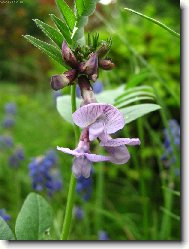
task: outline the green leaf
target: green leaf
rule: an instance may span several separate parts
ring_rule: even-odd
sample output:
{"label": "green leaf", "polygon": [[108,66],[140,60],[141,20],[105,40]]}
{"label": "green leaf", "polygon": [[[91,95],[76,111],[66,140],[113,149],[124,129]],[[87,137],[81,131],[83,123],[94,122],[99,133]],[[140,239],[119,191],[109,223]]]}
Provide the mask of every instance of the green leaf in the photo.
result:
{"label": "green leaf", "polygon": [[125,88],[124,85],[120,85],[122,86],[115,88],[117,89],[107,90],[106,90],[101,93],[97,95],[96,96],[96,97],[98,101],[98,102],[110,104],[114,104],[115,101],[117,97],[121,95],[125,90],[123,89]]}
{"label": "green leaf", "polygon": [[147,16],[134,10],[128,8],[124,8],[124,9],[136,14],[143,17],[144,18],[152,22],[166,30],[170,33],[178,38],[180,38],[180,34],[170,28],[164,24],[157,20]]}
{"label": "green leaf", "polygon": [[84,27],[87,23],[88,21],[88,17],[86,16],[83,16],[79,17],[76,23],[76,28],[74,32],[76,32],[72,34],[73,40],[76,45],[84,46],[85,44],[84,28]]}
{"label": "green leaf", "polygon": [[161,212],[162,211],[169,216],[178,221],[180,221],[180,217],[177,215],[171,212],[171,211],[164,207],[160,207]]}
{"label": "green leaf", "polygon": [[65,39],[66,39],[67,43],[71,45],[72,44],[71,35],[70,31],[64,22],[53,14],[50,14],[50,16],[53,21],[62,34]]}
{"label": "green leaf", "polygon": [[145,96],[146,97],[137,97],[139,96],[132,98],[126,101],[121,102],[123,103],[117,104],[113,104],[118,108],[122,108],[126,106],[132,104],[130,103],[137,102],[143,100],[152,100],[153,102],[154,98]]}
{"label": "green leaf", "polygon": [[47,36],[49,38],[56,44],[61,48],[62,44],[62,43],[64,39],[63,35],[58,31],[49,25],[37,19],[32,20],[36,23],[36,24]]}
{"label": "green leaf", "polygon": [[[66,121],[71,124],[73,124],[72,115],[71,102],[70,102],[71,100],[70,95],[64,95],[66,96],[57,97],[57,109],[59,113],[65,121]],[[78,98],[76,99],[77,107],[79,107],[80,106],[81,100],[79,100]]]}
{"label": "green leaf", "polygon": [[134,120],[138,119],[138,118],[143,116],[149,113],[160,109],[161,107],[159,105],[153,104],[138,104],[140,105],[135,105],[120,109],[120,111],[124,114],[125,118],[126,124],[132,122]]}
{"label": "green leaf", "polygon": [[84,9],[82,15],[84,16],[88,16],[92,15],[96,8],[96,5],[99,0],[84,0]]}
{"label": "green leaf", "polygon": [[135,86],[139,85],[139,84],[144,82],[144,80],[149,79],[152,75],[150,72],[145,70],[146,71],[143,71],[138,74],[133,75],[129,80],[126,86],[127,89],[132,87],[136,87]]}
{"label": "green leaf", "polygon": [[24,37],[31,43],[39,49],[46,54],[51,58],[57,62],[61,65],[62,65],[67,68],[67,66],[68,65],[64,64],[61,53],[61,50],[57,48],[52,45],[38,39],[29,35],[25,35]]}
{"label": "green leaf", "polygon": [[0,216],[0,240],[15,240],[14,234],[13,233],[10,228],[6,222],[7,221],[4,221]]}
{"label": "green leaf", "polygon": [[43,235],[47,229],[51,227],[52,221],[52,212],[51,208],[45,199],[39,195],[35,193],[30,193],[25,200],[20,212],[19,213],[16,222],[15,228],[15,232],[17,240],[38,240],[42,239]]}
{"label": "green leaf", "polygon": [[78,17],[79,16],[81,16],[83,12],[85,7],[84,4],[84,0],[75,0],[75,3]]}
{"label": "green leaf", "polygon": [[76,19],[74,14],[72,10],[67,4],[64,0],[56,0],[56,3],[62,15],[70,30],[71,31],[73,30],[75,25]]}

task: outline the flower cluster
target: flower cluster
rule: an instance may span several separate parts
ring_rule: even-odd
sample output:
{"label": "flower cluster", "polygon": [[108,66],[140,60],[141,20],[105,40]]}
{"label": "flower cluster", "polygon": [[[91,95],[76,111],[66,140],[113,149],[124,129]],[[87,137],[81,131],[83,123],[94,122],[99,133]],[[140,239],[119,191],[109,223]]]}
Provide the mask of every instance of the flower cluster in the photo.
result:
{"label": "flower cluster", "polygon": [[172,145],[172,141],[179,150],[180,146],[180,127],[177,121],[175,120],[169,120],[168,124],[169,128],[169,130],[167,129],[164,130],[164,149],[165,149],[164,153],[161,158],[161,159],[163,162],[164,166],[168,168],[172,164],[176,161],[173,148]]}
{"label": "flower cluster", "polygon": [[43,156],[39,156],[33,159],[31,163],[29,165],[30,176],[32,180],[32,185],[33,189],[37,191],[41,191],[46,190],[49,196],[52,196],[55,192],[60,190],[62,187],[62,182],[59,171],[58,170],[56,166],[57,162],[57,157],[54,151],[52,150],[47,153],[47,154]]}
{"label": "flower cluster", "polygon": [[85,59],[80,47],[79,47],[73,52],[68,46],[65,40],[62,45],[62,56],[63,60],[69,68],[70,67],[72,68],[62,74],[52,76],[51,81],[51,86],[53,90],[59,90],[74,83],[74,82],[80,75],[84,75],[90,80],[94,82],[97,80],[98,76],[98,69],[100,68],[104,70],[110,70],[114,68],[115,66],[110,59],[105,59],[103,58],[107,53],[109,50],[109,46],[104,44],[95,52],[92,52],[87,55],[87,60],[85,60]]}
{"label": "flower cluster", "polygon": [[98,240],[109,240],[109,238],[107,232],[103,230],[102,230],[98,232]]}
{"label": "flower cluster", "polygon": [[0,216],[3,220],[7,222],[8,221],[11,219],[10,215],[7,214],[5,210],[6,209],[0,209]]}
{"label": "flower cluster", "polygon": [[82,220],[84,217],[84,211],[81,207],[77,206],[75,206],[73,210],[74,215],[78,220]]}
{"label": "flower cluster", "polygon": [[[137,138],[118,138],[114,139],[109,135],[113,134],[124,127],[125,121],[122,113],[117,108],[112,105],[103,103],[98,103],[94,94],[94,89],[91,85],[91,81],[95,82],[98,77],[98,72],[99,68],[106,70],[114,69],[114,64],[108,59],[103,59],[103,56],[107,53],[106,48],[102,46],[95,52],[90,53],[87,61],[78,60],[72,50],[68,47],[66,42],[63,42],[62,49],[62,55],[65,63],[72,68],[67,72],[61,75],[52,76],[51,85],[54,90],[58,90],[73,83],[76,78],[80,89],[81,96],[83,100],[79,109],[74,112],[72,116],[74,123],[82,129],[78,145],[74,150],[57,146],[57,149],[63,152],[74,156],[72,170],[76,178],[84,177],[89,179],[92,168],[92,164],[95,162],[104,162],[108,161],[117,164],[124,164],[128,162],[130,155],[126,146],[127,145],[139,145],[141,141]],[[97,155],[90,152],[90,143],[96,139],[100,142],[100,147],[101,145],[109,155]]]}
{"label": "flower cluster", "polygon": [[12,167],[18,168],[23,160],[25,159],[25,157],[23,149],[21,147],[17,147],[14,151],[13,153],[9,158],[9,165]]}
{"label": "flower cluster", "polygon": [[8,103],[7,103],[4,108],[5,110],[6,115],[5,116],[3,122],[2,120],[2,124],[3,128],[10,128],[14,126],[15,125],[15,121],[14,116],[16,113],[16,107],[15,103],[10,103],[12,102]]}
{"label": "flower cluster", "polygon": [[1,135],[0,138],[0,148],[2,149],[6,148],[10,148],[13,147],[14,143],[12,137],[8,135]]}
{"label": "flower cluster", "polygon": [[92,178],[90,174],[90,177],[86,178],[82,176],[81,176],[77,179],[76,190],[76,191],[81,197],[84,201],[88,201],[91,197],[92,191]]}

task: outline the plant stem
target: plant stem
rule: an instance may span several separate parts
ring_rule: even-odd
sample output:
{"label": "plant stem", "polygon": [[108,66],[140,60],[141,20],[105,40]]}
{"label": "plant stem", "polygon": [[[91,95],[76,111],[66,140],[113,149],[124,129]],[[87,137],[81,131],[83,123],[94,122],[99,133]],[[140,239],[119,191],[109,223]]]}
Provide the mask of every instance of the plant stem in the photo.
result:
{"label": "plant stem", "polygon": [[[70,229],[72,217],[72,211],[73,209],[75,192],[76,180],[76,179],[72,172],[71,176],[70,181],[68,194],[66,207],[65,216],[63,224],[62,232],[61,236],[61,240],[68,240]],[[76,86],[74,85],[72,86],[71,87],[71,97],[72,109],[72,113],[75,112],[76,108],[77,108],[76,103],[76,97],[75,90]],[[74,125],[75,139],[76,144],[78,143],[79,135],[79,129],[78,127]]]}

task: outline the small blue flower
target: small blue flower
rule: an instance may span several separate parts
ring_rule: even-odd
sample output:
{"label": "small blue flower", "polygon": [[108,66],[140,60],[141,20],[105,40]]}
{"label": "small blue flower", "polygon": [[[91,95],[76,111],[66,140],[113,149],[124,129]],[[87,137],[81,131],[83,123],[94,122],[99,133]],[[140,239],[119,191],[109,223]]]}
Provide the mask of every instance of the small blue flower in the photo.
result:
{"label": "small blue flower", "polygon": [[3,129],[4,128],[10,128],[14,126],[15,125],[15,121],[13,117],[9,115],[10,116],[6,116],[2,122]]}
{"label": "small blue flower", "polygon": [[9,158],[9,164],[11,167],[18,168],[23,160],[24,160],[25,156],[24,157],[24,152],[22,148],[17,148],[14,152]]}
{"label": "small blue flower", "polygon": [[75,207],[74,208],[74,215],[78,220],[82,220],[84,217],[84,210],[81,208],[77,206]]}
{"label": "small blue flower", "polygon": [[1,149],[5,148],[9,148],[13,147],[14,143],[12,137],[7,135],[3,135],[1,136],[0,137],[0,148],[3,148]]}
{"label": "small blue flower", "polygon": [[31,178],[32,182],[32,186],[34,190],[39,191],[41,191],[46,190],[49,196],[53,196],[54,192],[59,191],[62,187],[62,181],[60,176],[60,172],[58,170],[56,166],[57,162],[57,157],[55,151],[51,150],[47,154],[43,156],[39,156],[33,159],[31,163],[29,165],[29,174]]}
{"label": "small blue flower", "polygon": [[102,230],[98,232],[98,240],[109,240],[109,238],[107,232],[103,230]]}
{"label": "small blue flower", "polygon": [[10,220],[11,219],[10,215],[8,215],[5,210],[6,209],[0,209],[0,218],[1,216],[3,220],[4,219],[6,222]]}
{"label": "small blue flower", "polygon": [[15,103],[10,102],[6,104],[4,108],[6,113],[8,114],[15,115],[17,110],[16,105]]}
{"label": "small blue flower", "polygon": [[91,198],[92,192],[92,177],[91,174],[89,178],[85,178],[82,176],[80,176],[77,180],[76,188],[76,192],[80,195],[83,200],[87,201]]}
{"label": "small blue flower", "polygon": [[[101,81],[97,80],[96,82],[92,84],[93,90],[94,93],[97,94],[101,93],[103,90],[103,85]],[[76,96],[79,98],[81,98],[81,92],[79,87],[77,84],[76,89]]]}

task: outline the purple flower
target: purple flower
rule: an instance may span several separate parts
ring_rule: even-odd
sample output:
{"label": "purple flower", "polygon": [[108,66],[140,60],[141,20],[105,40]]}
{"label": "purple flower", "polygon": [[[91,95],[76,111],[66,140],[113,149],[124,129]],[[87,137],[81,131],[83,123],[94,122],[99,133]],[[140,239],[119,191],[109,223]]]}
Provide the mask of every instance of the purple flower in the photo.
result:
{"label": "purple flower", "polygon": [[14,126],[15,125],[15,121],[12,116],[8,115],[10,116],[6,116],[3,121],[2,124],[3,128],[10,128]]}
{"label": "purple flower", "polygon": [[[81,176],[77,179],[76,190],[76,191],[80,197],[83,197],[81,198],[85,201],[87,201],[91,198],[92,190],[92,179],[91,174],[89,178],[85,178],[82,176]],[[92,170],[91,173],[92,175]]]}
{"label": "purple flower", "polygon": [[5,135],[1,136],[0,137],[0,148],[5,148],[5,147],[9,148],[13,147],[14,143],[12,137]]}
{"label": "purple flower", "polygon": [[10,166],[15,168],[19,167],[21,163],[24,159],[25,158],[23,149],[21,148],[17,148],[14,152],[9,158],[9,164]]}
{"label": "purple flower", "polygon": [[81,208],[77,206],[75,206],[73,212],[74,212],[74,216],[79,220],[82,220],[84,216],[84,210]]}
{"label": "purple flower", "polygon": [[7,214],[5,210],[6,209],[0,209],[0,217],[7,222],[8,221],[11,219],[10,215]]}
{"label": "purple flower", "polygon": [[5,112],[8,114],[15,115],[16,113],[16,104],[11,102],[9,104],[8,102],[5,106]]}
{"label": "purple flower", "polygon": [[98,240],[109,240],[108,236],[106,231],[101,230],[100,232],[99,230],[98,236]]}

